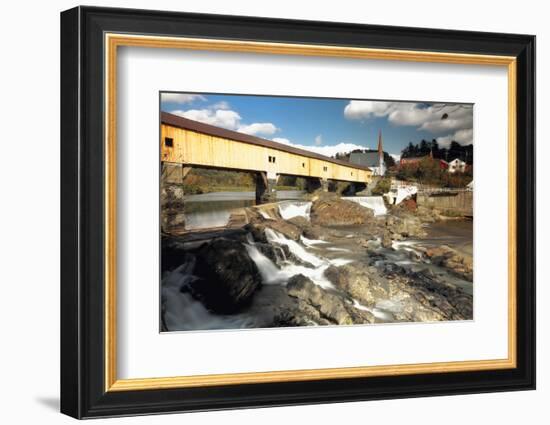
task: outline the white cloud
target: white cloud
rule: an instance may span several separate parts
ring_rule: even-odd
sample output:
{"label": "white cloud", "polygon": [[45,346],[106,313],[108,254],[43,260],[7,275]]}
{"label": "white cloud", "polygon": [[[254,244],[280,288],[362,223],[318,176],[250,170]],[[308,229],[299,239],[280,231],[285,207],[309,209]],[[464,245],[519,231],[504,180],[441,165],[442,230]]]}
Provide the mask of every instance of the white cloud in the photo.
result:
{"label": "white cloud", "polygon": [[342,142],[335,145],[319,146],[311,146],[292,143],[291,141],[285,138],[276,138],[278,137],[272,139],[273,141],[297,148],[312,152],[330,157],[332,157],[338,153],[347,153],[357,149],[365,149],[365,146],[349,143]]}
{"label": "white cloud", "polygon": [[193,120],[212,125],[233,130],[237,129],[240,125],[241,116],[237,112],[230,110],[226,110],[220,109],[216,110],[208,109],[192,109],[187,111],[179,110],[173,111],[170,113],[177,115]]}
{"label": "white cloud", "polygon": [[[456,142],[463,144],[471,143],[471,135],[473,124],[473,108],[469,105],[457,105],[433,104],[429,106],[419,103],[363,101],[349,101],[344,110],[344,116],[351,120],[363,120],[378,117],[387,117],[389,123],[400,126],[415,126],[419,130],[424,130],[436,134],[454,132],[457,136]],[[443,143],[451,143],[444,138],[453,136],[449,135],[441,137]]]}
{"label": "white cloud", "polygon": [[204,101],[207,99],[203,96],[198,94],[173,93],[172,93],[161,93],[161,102],[184,103],[182,104],[194,102],[194,100],[199,100]]}
{"label": "white cloud", "polygon": [[242,118],[237,111],[230,110],[228,102],[219,102],[202,109],[178,110],[170,112],[173,114],[204,123],[251,135],[273,135],[279,130],[273,123],[262,123],[242,124]]}
{"label": "white cloud", "polygon": [[272,140],[278,143],[289,145],[293,145],[292,144],[289,139],[276,137],[272,139]]}
{"label": "white cloud", "polygon": [[218,102],[213,104],[208,108],[213,109],[219,109],[226,110],[230,109],[229,103],[225,101],[220,101]]}
{"label": "white cloud", "polygon": [[274,124],[270,123],[255,123],[247,125],[243,125],[237,128],[237,131],[243,133],[251,135],[256,135],[260,134],[267,135],[272,135],[276,133],[278,129]]}
{"label": "white cloud", "polygon": [[316,146],[320,146],[322,143],[322,134],[321,136],[320,134],[315,137],[315,144]]}
{"label": "white cloud", "polygon": [[473,126],[473,111],[471,107],[459,105],[447,105],[437,108],[435,106],[428,108],[430,111],[430,115],[426,121],[419,128],[425,130],[435,133],[446,131],[471,130]]}
{"label": "white cloud", "polygon": [[344,110],[344,114],[346,118],[351,119],[362,119],[369,118],[373,116],[377,117],[381,117],[387,115],[391,110],[393,104],[395,103],[389,102],[361,101],[352,100],[346,106]]}
{"label": "white cloud", "polygon": [[464,130],[459,130],[452,134],[440,137],[436,139],[440,147],[444,148],[448,148],[453,140],[462,145],[467,145],[473,143],[473,129],[462,129]]}

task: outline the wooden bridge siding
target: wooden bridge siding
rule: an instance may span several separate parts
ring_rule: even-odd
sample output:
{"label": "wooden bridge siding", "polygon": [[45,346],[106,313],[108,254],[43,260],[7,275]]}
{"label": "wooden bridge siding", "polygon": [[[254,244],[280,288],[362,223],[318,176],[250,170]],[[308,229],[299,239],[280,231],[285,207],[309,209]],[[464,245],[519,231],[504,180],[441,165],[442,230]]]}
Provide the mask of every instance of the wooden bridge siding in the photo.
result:
{"label": "wooden bridge siding", "polygon": [[[259,171],[269,171],[280,174],[308,177],[316,177],[353,182],[368,182],[372,173],[368,171],[345,166],[314,158],[310,158],[279,150],[222,138],[162,124],[161,129],[161,155],[162,161],[240,170]],[[173,147],[166,147],[164,141],[166,136],[173,139]],[[276,157],[276,162],[271,164],[268,160],[269,155]]]}

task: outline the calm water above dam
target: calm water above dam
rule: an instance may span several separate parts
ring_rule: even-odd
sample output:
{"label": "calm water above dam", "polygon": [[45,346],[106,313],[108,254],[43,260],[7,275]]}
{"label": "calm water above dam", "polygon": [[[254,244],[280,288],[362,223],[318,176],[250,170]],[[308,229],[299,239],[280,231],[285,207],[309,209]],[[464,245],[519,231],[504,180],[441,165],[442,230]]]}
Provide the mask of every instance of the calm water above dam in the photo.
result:
{"label": "calm water above dam", "polygon": [[[196,195],[192,195],[185,197],[186,228],[190,230],[225,226],[228,223],[231,213],[238,209],[255,205],[255,192],[251,191],[249,192],[216,192]],[[277,198],[280,200],[286,200],[301,199],[305,191],[277,191]]]}

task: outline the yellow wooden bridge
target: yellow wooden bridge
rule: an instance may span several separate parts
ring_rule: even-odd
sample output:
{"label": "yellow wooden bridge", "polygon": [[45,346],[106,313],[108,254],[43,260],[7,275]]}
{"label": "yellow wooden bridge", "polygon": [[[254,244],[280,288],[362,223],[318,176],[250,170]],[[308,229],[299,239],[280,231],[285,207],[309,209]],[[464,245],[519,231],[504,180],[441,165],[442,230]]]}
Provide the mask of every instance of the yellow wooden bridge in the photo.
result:
{"label": "yellow wooden bridge", "polygon": [[272,141],[206,124],[167,113],[161,112],[161,159],[163,163],[181,165],[183,176],[194,166],[254,172],[258,174],[260,185],[263,181],[268,194],[272,193],[270,188],[279,175],[297,176],[316,180],[319,186],[326,188],[329,180],[365,184],[371,180],[372,172],[369,168],[328,157],[312,152]]}

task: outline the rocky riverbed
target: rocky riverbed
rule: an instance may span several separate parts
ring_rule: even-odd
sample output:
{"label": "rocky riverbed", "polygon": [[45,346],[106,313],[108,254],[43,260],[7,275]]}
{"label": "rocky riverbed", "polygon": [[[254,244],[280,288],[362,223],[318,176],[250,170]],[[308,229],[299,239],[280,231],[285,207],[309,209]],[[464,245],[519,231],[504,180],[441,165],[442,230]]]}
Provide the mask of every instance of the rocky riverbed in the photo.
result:
{"label": "rocky riverbed", "polygon": [[405,202],[397,207],[389,207],[385,215],[374,215],[373,210],[330,193],[317,193],[303,201],[288,201],[245,209],[248,224],[240,229],[223,229],[177,237],[164,235],[162,239],[162,329],[168,331],[323,325],[344,325],[398,322],[423,322],[473,319],[473,279],[471,222],[447,221],[435,211],[416,207],[415,202]]}

